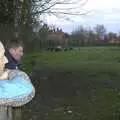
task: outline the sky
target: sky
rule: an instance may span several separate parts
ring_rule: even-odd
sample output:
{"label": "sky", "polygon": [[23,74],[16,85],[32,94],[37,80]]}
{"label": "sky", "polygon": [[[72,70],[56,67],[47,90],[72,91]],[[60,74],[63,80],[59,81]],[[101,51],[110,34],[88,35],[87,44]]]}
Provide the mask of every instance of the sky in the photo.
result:
{"label": "sky", "polygon": [[[47,16],[46,20],[49,25],[54,25],[63,29],[64,32],[66,32],[70,33],[74,30],[79,26],[84,25],[82,26],[87,27],[91,26],[92,27],[96,25],[97,24],[104,24],[104,25],[107,29],[107,31],[117,32],[117,34],[120,30],[120,0],[88,0],[88,2],[81,8],[89,12],[88,14],[79,16],[69,16],[70,20],[71,21],[66,21],[66,20],[59,18],[61,17],[56,17],[52,15],[51,16]],[[55,6],[56,8],[59,6]],[[72,8],[72,5],[71,6]]]}

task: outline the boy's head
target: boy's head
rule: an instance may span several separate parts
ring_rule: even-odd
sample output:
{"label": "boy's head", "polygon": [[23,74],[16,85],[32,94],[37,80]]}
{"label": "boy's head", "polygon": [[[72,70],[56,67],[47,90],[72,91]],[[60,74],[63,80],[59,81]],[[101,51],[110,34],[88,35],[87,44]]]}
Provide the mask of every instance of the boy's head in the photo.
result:
{"label": "boy's head", "polygon": [[23,45],[22,41],[18,40],[11,40],[13,41],[9,41],[6,47],[9,52],[15,60],[20,61],[22,56],[23,56]]}

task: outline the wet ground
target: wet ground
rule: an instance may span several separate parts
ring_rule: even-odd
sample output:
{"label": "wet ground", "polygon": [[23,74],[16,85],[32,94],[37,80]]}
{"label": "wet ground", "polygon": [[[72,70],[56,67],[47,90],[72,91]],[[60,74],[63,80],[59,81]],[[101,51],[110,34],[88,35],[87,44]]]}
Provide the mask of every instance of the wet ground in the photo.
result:
{"label": "wet ground", "polygon": [[[119,113],[120,109],[120,105],[119,82],[107,79],[102,79],[104,80],[96,79],[97,78],[91,75],[90,76],[88,80],[88,76],[86,77],[78,72],[73,71],[49,70],[40,69],[38,70],[34,70],[31,76],[32,81],[36,89],[36,95],[34,99],[29,103],[21,108],[21,110],[15,113],[15,111],[14,113],[16,117],[15,120],[68,120],[118,120],[120,119],[120,115]],[[16,111],[16,109],[12,110]]]}

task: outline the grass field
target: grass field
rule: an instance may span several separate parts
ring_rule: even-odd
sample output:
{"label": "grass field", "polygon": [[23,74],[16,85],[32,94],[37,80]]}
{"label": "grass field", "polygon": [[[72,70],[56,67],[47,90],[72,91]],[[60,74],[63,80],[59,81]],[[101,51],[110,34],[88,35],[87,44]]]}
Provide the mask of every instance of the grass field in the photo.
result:
{"label": "grass field", "polygon": [[24,60],[23,61],[23,65],[26,71],[33,71],[31,70],[35,67],[42,68],[51,68],[67,70],[73,71],[79,70],[77,71],[84,72],[89,74],[91,73],[95,74],[95,72],[99,74],[102,73],[102,74],[107,73],[112,75],[115,74],[115,76],[119,76],[120,66],[120,48],[118,47],[83,47],[85,48],[81,48],[80,51],[74,50],[76,51],[60,52],[49,52],[35,53],[25,56]]}
{"label": "grass field", "polygon": [[[120,120],[120,47],[83,47],[78,50],[68,51],[62,52],[47,52],[35,53],[25,56],[23,60],[23,66],[25,71],[32,71],[33,68],[48,69],[52,71],[49,75],[46,74],[47,78],[46,82],[41,77],[37,84],[41,87],[37,90],[39,95],[36,99],[36,102],[39,98],[39,96],[44,96],[47,100],[49,95],[57,99],[54,102],[55,106],[52,108],[48,107],[50,111],[47,111],[49,116],[46,116],[46,119],[59,120],[69,120],[67,119],[76,120],[80,119],[83,120]],[[40,105],[37,104],[38,110],[42,109]],[[64,115],[64,111],[73,111],[70,114],[66,112]],[[39,78],[40,72],[37,77]]]}

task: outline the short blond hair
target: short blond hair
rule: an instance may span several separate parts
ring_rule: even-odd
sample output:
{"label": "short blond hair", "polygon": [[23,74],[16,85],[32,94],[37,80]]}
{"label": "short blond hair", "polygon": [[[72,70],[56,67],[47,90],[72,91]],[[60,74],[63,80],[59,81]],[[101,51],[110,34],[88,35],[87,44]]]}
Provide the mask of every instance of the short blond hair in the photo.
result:
{"label": "short blond hair", "polygon": [[8,50],[12,48],[17,48],[21,46],[24,47],[22,40],[18,39],[15,39],[13,40],[8,41],[7,45],[6,43],[6,49],[8,49]]}

